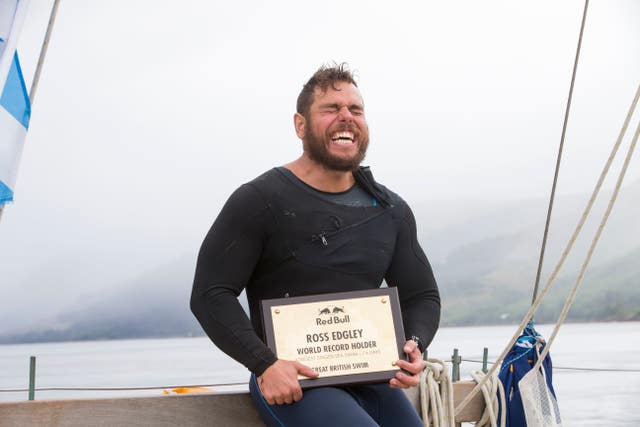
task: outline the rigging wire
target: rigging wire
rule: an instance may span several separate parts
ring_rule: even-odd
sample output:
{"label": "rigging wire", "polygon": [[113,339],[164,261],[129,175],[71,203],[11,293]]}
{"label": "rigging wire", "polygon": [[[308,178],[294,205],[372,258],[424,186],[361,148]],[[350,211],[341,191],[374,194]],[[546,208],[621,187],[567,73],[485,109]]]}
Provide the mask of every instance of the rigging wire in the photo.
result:
{"label": "rigging wire", "polygon": [[[37,391],[134,391],[155,390],[181,388],[194,388],[217,387],[231,387],[248,386],[247,382],[237,382],[233,383],[202,384],[182,385],[145,386],[141,387],[38,387],[33,390]],[[640,373],[640,369],[626,368],[603,368],[558,366],[554,365],[554,370],[582,371],[587,372],[608,372],[631,373]],[[27,392],[29,388],[18,388],[14,389],[0,389],[0,393],[8,393]],[[461,358],[461,361],[480,364],[484,363],[482,360]],[[495,364],[497,361],[486,361],[490,364]]]}
{"label": "rigging wire", "polygon": [[[515,342],[521,331],[531,318],[541,303],[551,286],[568,256],[590,213],[594,203],[616,155],[636,107],[640,98],[640,85],[639,85],[619,135],[614,145],[591,196],[583,212],[581,217],[561,255],[559,260],[537,299],[527,312],[515,333],[497,360],[502,361]],[[608,210],[603,219],[604,223],[615,200],[620,184],[638,138],[638,132],[637,130],[631,145],[628,151],[625,161],[625,165],[619,175],[617,186],[609,204]],[[469,403],[478,391],[480,385],[473,389],[470,393],[459,405],[456,409],[456,414]],[[601,223],[597,234],[593,240],[597,240],[604,224]],[[585,262],[588,263],[594,244],[592,242],[592,246]],[[491,374],[498,368],[495,364],[488,373]],[[554,337],[556,332],[555,328],[552,337]],[[543,359],[544,353],[539,361]],[[587,268],[584,264],[582,268]],[[585,271],[581,271],[581,276],[584,272]],[[549,344],[545,348],[549,348]]]}
{"label": "rigging wire", "polygon": [[578,64],[581,48],[583,35],[586,19],[589,0],[585,0],[585,4],[583,14],[578,42],[574,62],[569,92],[565,112],[560,142],[556,162],[554,175],[548,208],[538,264],[531,304],[535,302],[537,295],[545,251],[552,212],[562,156],[568,121]]}
{"label": "rigging wire", "polygon": [[[629,122],[637,104],[640,86],[630,108],[619,136],[615,144],[588,203],[584,210],[579,222],[575,228],[558,262],[552,272],[540,294],[533,303],[525,315],[521,323],[513,336],[497,360],[502,361],[515,342],[521,331],[531,319],[558,274],[574,244],[584,225],[602,185],[628,126]],[[459,414],[462,409],[469,403],[483,385],[484,379],[483,382],[477,385],[471,391],[456,408],[455,414]],[[589,0],[585,0],[585,10],[583,16],[583,22],[581,28],[581,38],[586,18],[586,12]],[[497,368],[497,363],[489,371],[488,376],[494,373]],[[625,175],[622,171],[621,175]],[[615,199],[615,193],[613,199]]]}
{"label": "rigging wire", "polygon": [[[571,367],[553,365],[553,370],[565,370],[578,371],[601,372],[611,372],[634,373],[640,373],[640,369],[626,368],[603,368],[581,367]],[[460,358],[461,362],[462,361],[474,363],[485,363],[481,360]],[[495,364],[495,361],[486,361],[490,364]]]}
{"label": "rigging wire", "polygon": [[532,370],[537,370],[547,354],[560,328],[567,316],[570,308],[573,302],[584,277],[584,275],[589,264],[596,246],[610,215],[616,200],[638,140],[640,136],[640,122],[639,122],[629,147],[621,170],[616,181],[616,185],[605,212],[590,246],[577,278],[560,315],[559,319],[550,336],[545,347],[539,357]]}

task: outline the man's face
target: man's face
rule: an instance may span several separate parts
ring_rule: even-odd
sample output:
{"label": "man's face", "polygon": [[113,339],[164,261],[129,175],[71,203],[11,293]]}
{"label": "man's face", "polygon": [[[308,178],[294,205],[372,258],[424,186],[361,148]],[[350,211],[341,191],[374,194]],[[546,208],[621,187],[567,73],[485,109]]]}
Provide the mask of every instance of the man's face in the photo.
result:
{"label": "man's face", "polygon": [[310,158],[330,170],[341,171],[353,171],[359,166],[365,156],[369,141],[368,128],[365,117],[363,101],[359,91],[353,84],[345,82],[338,82],[335,86],[338,91],[329,86],[326,92],[322,92],[319,88],[315,88],[314,99],[307,115],[304,119],[304,129],[297,134],[302,138],[304,151],[308,154]]}

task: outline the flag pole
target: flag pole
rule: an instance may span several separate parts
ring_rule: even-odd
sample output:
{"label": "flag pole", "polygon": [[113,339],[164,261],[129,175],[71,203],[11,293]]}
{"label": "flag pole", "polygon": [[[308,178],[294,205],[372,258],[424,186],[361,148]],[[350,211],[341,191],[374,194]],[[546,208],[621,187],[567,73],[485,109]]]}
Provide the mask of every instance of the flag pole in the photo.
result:
{"label": "flag pole", "polygon": [[55,21],[57,14],[59,4],[59,0],[54,0],[54,2],[50,16],[45,36],[43,42],[35,73],[29,93],[30,104],[33,104],[39,81],[41,72],[45,57],[47,52],[52,31]]}

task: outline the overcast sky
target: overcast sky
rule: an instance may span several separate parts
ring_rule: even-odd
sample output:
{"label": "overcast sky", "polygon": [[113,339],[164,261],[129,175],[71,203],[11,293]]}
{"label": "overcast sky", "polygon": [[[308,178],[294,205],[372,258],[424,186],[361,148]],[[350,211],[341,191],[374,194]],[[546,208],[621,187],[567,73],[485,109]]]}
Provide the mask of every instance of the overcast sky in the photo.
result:
{"label": "overcast sky", "polygon": [[[204,234],[231,190],[268,169],[295,159],[301,151],[291,123],[299,88],[322,63],[347,61],[357,72],[371,132],[371,145],[365,164],[371,165],[376,177],[411,203],[458,199],[497,200],[548,197],[566,102],[584,1],[333,1],[317,2],[252,0],[239,2],[117,0],[106,2],[62,0],[34,106],[16,189],[15,203],[7,207],[0,223],[0,318],[6,325],[30,312],[34,318],[101,292],[181,256],[194,256]],[[590,191],[615,140],[640,79],[640,3],[636,0],[591,0],[559,184],[560,195]],[[32,0],[19,48],[26,80],[30,84],[52,1]],[[640,177],[637,154],[629,170],[628,183]]]}

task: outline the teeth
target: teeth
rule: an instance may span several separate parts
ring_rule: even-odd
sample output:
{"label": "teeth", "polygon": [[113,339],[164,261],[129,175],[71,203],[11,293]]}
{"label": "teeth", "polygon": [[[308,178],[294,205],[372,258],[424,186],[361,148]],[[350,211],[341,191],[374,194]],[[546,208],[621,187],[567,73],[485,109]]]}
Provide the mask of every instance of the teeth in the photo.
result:
{"label": "teeth", "polygon": [[345,131],[343,132],[338,132],[333,135],[332,140],[335,141],[341,139],[347,139],[351,141],[355,140],[354,139],[354,135],[353,132]]}

